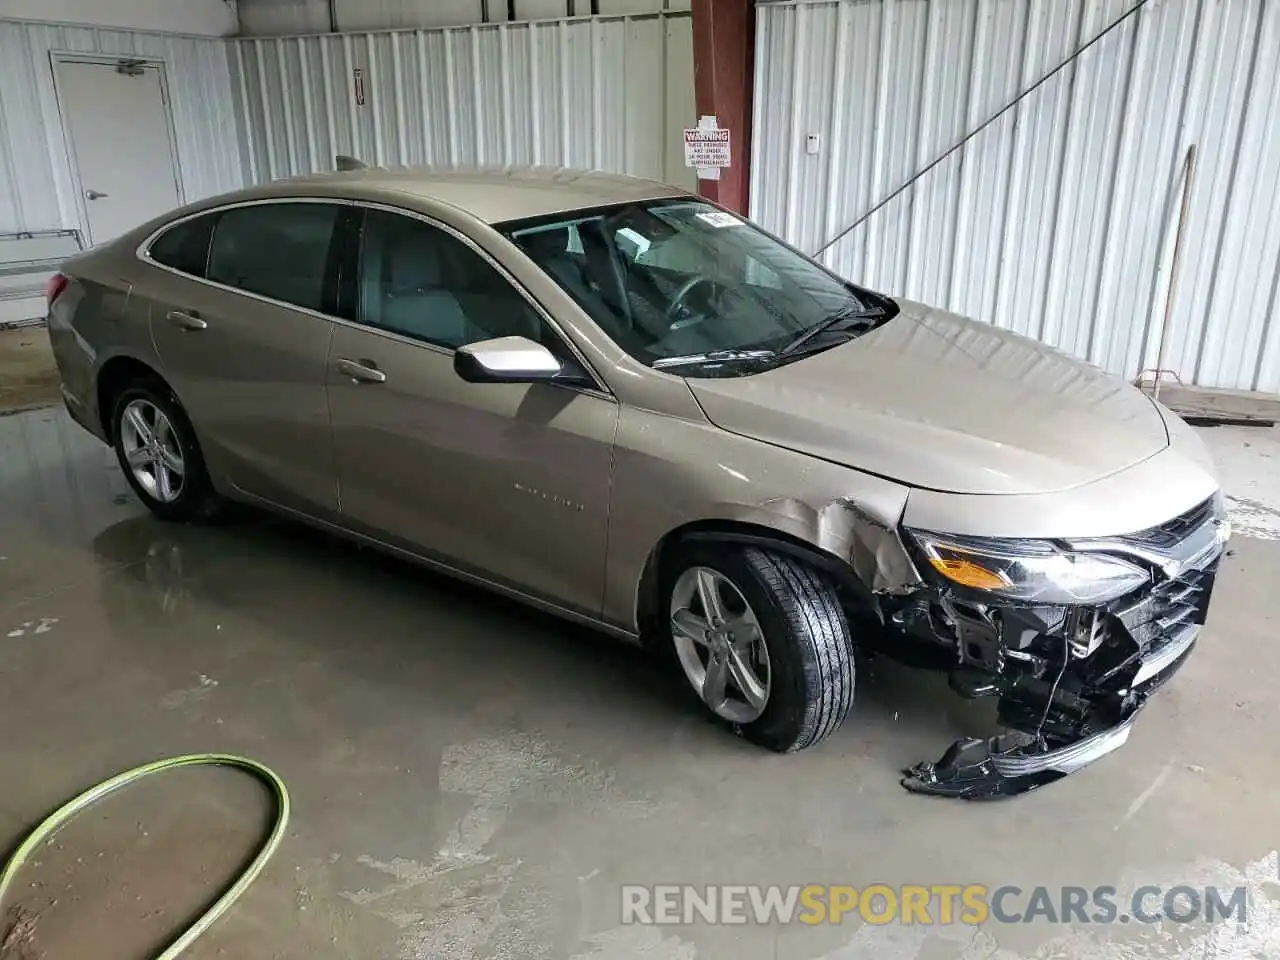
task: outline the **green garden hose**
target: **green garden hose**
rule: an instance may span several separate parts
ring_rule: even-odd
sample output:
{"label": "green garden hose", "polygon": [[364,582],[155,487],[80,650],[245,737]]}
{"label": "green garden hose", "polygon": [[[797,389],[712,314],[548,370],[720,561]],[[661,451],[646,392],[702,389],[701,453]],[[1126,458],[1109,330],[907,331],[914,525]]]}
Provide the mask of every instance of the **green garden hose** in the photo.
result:
{"label": "green garden hose", "polygon": [[174,960],[205,932],[249,887],[275,852],[283,838],[289,816],[290,802],[285,783],[271,769],[251,759],[230,755],[208,753],[182,756],[154,761],[119,774],[81,793],[55,811],[34,829],[18,848],[0,873],[0,904],[2,904],[11,883],[36,848],[81,811],[115,791],[151,775],[182,767],[212,765],[233,767],[249,772],[267,785],[274,793],[277,809],[275,825],[259,852],[239,877],[210,907],[158,956],[156,960]]}

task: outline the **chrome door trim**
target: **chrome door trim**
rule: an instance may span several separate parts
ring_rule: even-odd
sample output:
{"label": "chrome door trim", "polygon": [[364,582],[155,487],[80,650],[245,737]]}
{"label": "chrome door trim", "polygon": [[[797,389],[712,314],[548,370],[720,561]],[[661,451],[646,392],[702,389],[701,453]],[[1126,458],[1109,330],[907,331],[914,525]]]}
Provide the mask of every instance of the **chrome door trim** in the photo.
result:
{"label": "chrome door trim", "polygon": [[192,282],[254,300],[268,305],[291,310],[306,315],[329,321],[339,319],[328,314],[292,303],[193,275],[158,262],[150,256],[149,248],[162,234],[186,222],[206,215],[243,207],[285,203],[312,203],[333,204],[344,207],[353,207],[352,201],[340,198],[310,197],[281,197],[236,201],[206,208],[167,223],[150,234],[135,250],[136,257],[146,265]]}
{"label": "chrome door trim", "polygon": [[134,252],[137,258],[160,269],[194,280],[205,282],[221,287],[222,285],[175,269],[151,259],[150,248],[159,236],[184,223],[208,215],[242,207],[294,203],[327,203],[347,207],[353,206],[355,202],[347,198],[329,197],[283,196],[234,200],[212,205],[168,221],[150,233],[139,245]]}
{"label": "chrome door trim", "polygon": [[420,220],[460,240],[499,272],[550,327],[593,379],[595,387],[569,384],[554,384],[560,388],[617,402],[606,381],[562,329],[552,316],[509,271],[469,237],[456,229],[419,212],[379,202],[330,197],[271,197],[234,201],[205,208],[166,223],[149,234],[135,250],[136,257],[146,265],[184,279],[270,305],[287,309],[452,357],[455,351],[429,342],[333,315],[187,273],[156,261],[150,255],[150,248],[161,235],[186,222],[200,217],[243,207],[285,203],[318,203],[379,210]]}

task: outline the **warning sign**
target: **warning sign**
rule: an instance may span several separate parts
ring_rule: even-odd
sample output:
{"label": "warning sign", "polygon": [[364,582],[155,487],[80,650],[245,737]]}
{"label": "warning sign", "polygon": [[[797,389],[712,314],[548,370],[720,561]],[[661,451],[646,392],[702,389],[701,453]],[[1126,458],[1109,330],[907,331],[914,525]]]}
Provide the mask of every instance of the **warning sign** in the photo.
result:
{"label": "warning sign", "polygon": [[684,143],[685,163],[687,167],[708,168],[726,168],[731,166],[729,129],[686,128],[684,132]]}

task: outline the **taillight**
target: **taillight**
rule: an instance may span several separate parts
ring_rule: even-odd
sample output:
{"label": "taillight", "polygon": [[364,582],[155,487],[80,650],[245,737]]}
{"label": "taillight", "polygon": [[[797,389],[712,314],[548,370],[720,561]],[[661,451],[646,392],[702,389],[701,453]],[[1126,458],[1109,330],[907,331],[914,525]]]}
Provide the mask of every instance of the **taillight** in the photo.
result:
{"label": "taillight", "polygon": [[47,305],[51,307],[58,297],[62,294],[69,284],[69,278],[62,273],[56,273],[47,281],[46,294]]}

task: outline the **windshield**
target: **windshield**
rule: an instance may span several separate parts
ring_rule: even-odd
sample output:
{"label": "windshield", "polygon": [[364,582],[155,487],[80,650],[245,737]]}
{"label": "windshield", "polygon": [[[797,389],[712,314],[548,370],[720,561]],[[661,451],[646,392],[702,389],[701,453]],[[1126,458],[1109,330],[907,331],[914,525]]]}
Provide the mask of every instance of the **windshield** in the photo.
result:
{"label": "windshield", "polygon": [[704,202],[683,200],[634,203],[576,215],[505,225],[506,234],[568,292],[612,339],[639,361],[685,375],[714,375],[714,368],[748,372],[791,359],[801,344],[808,350],[832,346],[832,337],[815,336],[829,328],[839,343],[853,335],[847,321],[865,330],[871,316],[881,321],[890,314],[890,301],[854,288],[745,221]]}

